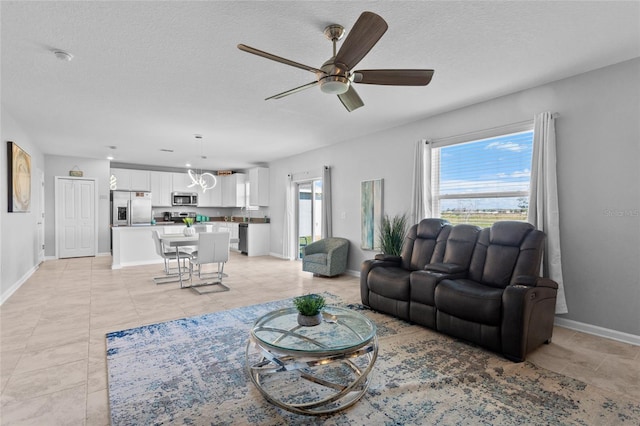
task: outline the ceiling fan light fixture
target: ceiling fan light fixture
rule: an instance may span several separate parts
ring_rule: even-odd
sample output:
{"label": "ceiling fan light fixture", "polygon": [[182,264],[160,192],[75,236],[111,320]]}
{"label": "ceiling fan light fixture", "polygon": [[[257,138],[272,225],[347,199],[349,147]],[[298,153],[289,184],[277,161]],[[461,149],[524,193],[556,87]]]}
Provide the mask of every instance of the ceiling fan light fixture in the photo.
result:
{"label": "ceiling fan light fixture", "polygon": [[350,85],[350,81],[348,78],[341,76],[327,76],[320,81],[320,87],[322,92],[329,94],[335,95],[339,95],[345,93],[349,90]]}

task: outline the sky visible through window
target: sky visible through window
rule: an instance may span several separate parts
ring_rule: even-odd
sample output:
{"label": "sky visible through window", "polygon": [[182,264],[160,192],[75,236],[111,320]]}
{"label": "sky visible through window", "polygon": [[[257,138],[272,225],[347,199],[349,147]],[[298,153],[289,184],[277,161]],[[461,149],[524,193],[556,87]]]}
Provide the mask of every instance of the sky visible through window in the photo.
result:
{"label": "sky visible through window", "polygon": [[448,146],[440,148],[440,196],[453,195],[460,197],[465,194],[483,194],[492,193],[494,196],[482,198],[473,197],[450,199],[441,199],[440,211],[463,210],[498,210],[521,209],[526,197],[520,196],[497,198],[494,194],[519,191],[528,191],[529,187],[533,140],[533,132],[529,131],[498,137]]}

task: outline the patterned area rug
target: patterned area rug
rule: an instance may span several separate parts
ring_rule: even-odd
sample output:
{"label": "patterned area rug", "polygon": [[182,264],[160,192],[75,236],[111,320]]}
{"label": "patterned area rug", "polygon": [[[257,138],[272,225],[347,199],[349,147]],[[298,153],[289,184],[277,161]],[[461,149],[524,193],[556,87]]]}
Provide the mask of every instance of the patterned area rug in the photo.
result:
{"label": "patterned area rug", "polygon": [[153,424],[224,425],[253,424],[268,425],[301,424],[356,425],[490,424],[511,425],[536,424],[576,424],[581,425],[640,424],[640,404],[614,396],[582,382],[537,367],[530,363],[513,363],[495,354],[424,328],[367,309],[360,305],[345,305],[335,295],[324,294],[330,304],[358,310],[377,324],[379,339],[379,352],[370,387],[364,397],[352,407],[344,411],[320,417],[298,415],[277,408],[264,399],[247,376],[244,363],[248,331],[256,318],[273,310],[293,306],[290,299],[141,327],[107,334],[107,353],[110,406],[112,425],[149,425]]}

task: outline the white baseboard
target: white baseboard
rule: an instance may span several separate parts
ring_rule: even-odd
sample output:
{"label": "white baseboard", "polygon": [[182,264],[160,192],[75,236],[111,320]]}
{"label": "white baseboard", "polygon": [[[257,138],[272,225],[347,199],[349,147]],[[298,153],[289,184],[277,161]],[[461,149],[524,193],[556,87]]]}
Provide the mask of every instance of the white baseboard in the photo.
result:
{"label": "white baseboard", "polygon": [[271,252],[270,251],[269,256],[285,260],[290,260],[290,259],[284,256],[281,253]]}
{"label": "white baseboard", "polygon": [[32,276],[39,267],[37,264],[28,271],[15,283],[8,289],[0,295],[0,306],[7,300]]}
{"label": "white baseboard", "polygon": [[556,317],[554,323],[555,325],[582,332],[630,344],[640,346],[640,336],[631,334],[609,329],[572,320]]}
{"label": "white baseboard", "polygon": [[352,270],[347,270],[346,269],[345,274],[358,278],[360,277],[360,271]]}

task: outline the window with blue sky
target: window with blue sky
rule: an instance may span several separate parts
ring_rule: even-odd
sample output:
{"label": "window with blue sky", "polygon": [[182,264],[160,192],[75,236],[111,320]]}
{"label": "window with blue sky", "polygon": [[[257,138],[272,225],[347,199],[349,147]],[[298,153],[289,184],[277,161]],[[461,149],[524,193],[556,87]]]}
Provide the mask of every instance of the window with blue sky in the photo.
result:
{"label": "window with blue sky", "polygon": [[471,141],[432,149],[432,194],[434,213],[454,223],[470,223],[485,227],[497,220],[526,220],[528,202],[533,140],[533,131],[526,131],[486,139]]}

